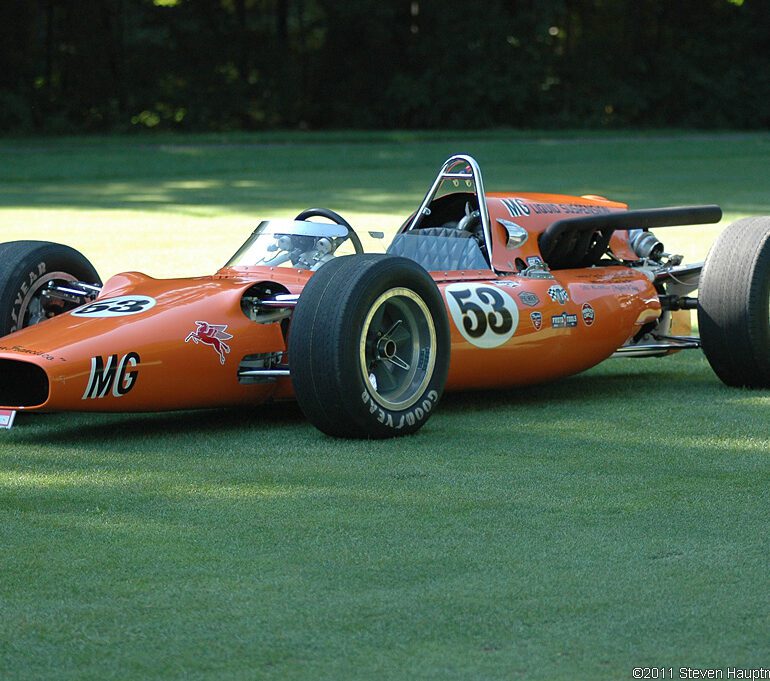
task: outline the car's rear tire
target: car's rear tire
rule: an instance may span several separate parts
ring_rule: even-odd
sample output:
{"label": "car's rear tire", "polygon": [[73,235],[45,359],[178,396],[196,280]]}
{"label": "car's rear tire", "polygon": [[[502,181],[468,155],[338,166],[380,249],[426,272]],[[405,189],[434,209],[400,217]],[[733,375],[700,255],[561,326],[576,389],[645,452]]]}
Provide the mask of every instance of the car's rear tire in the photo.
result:
{"label": "car's rear tire", "polygon": [[440,399],[448,373],[450,345],[448,321],[442,297],[430,275],[414,261],[399,257],[369,254],[336,258],[317,272],[303,290],[292,317],[288,344],[292,381],[299,405],[310,422],[326,434],[339,437],[364,438],[384,438],[414,433],[424,425]]}
{"label": "car's rear tire", "polygon": [[94,267],[81,253],[65,245],[40,241],[14,241],[0,244],[0,337],[44,320],[45,316],[40,305],[40,295],[49,282],[61,283],[79,281],[100,285],[101,281]]}
{"label": "car's rear tire", "polygon": [[738,387],[770,388],[770,217],[751,217],[737,221],[724,230],[711,248],[700,278],[699,287],[698,320],[703,350],[715,373],[725,384]]}

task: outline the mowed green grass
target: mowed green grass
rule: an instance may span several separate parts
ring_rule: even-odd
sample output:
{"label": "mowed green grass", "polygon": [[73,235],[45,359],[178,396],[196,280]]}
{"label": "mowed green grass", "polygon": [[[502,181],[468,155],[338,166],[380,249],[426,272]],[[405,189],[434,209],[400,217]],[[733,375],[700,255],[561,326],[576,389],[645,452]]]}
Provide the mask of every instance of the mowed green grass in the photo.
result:
{"label": "mowed green grass", "polygon": [[[0,434],[0,679],[627,679],[633,667],[767,667],[769,658],[770,391],[729,390],[718,382],[699,352],[658,360],[613,360],[579,376],[526,390],[448,395],[424,429],[413,438],[381,442],[334,441],[311,429],[293,403],[246,410],[146,415],[21,415],[13,431]],[[155,276],[213,271],[263,217],[293,214],[310,205],[327,205],[367,228],[391,230],[414,208],[445,156],[462,150],[478,156],[489,188],[601,193],[640,206],[719,202],[731,216],[770,213],[770,135],[602,137],[448,133],[443,135],[309,135],[14,141],[0,142],[0,227],[4,238],[51,238],[80,246],[107,276],[123,269],[149,270]],[[710,228],[674,234],[699,259],[708,247]]]}

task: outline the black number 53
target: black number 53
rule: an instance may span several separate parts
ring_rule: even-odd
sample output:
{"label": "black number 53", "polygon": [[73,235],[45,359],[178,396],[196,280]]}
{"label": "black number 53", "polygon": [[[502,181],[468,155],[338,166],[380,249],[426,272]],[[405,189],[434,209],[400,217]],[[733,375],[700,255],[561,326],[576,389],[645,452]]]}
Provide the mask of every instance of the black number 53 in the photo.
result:
{"label": "black number 53", "polygon": [[[506,307],[504,298],[496,289],[489,287],[478,287],[473,291],[466,289],[448,291],[457,303],[462,313],[462,320],[464,329],[471,338],[479,338],[485,334],[488,329],[495,334],[502,335],[508,334],[513,326],[513,319],[511,313]],[[474,294],[479,303],[473,301]]]}

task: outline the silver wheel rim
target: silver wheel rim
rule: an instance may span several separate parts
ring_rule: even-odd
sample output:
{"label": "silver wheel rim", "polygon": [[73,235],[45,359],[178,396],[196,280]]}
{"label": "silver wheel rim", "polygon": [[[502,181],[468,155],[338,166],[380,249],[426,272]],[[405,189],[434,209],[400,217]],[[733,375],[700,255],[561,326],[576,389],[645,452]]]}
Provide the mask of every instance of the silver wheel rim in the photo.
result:
{"label": "silver wheel rim", "polygon": [[61,272],[52,272],[39,277],[29,288],[23,298],[17,316],[17,326],[16,330],[35,325],[47,319],[46,314],[42,307],[42,296],[43,288],[50,282],[74,282],[78,279],[69,273]]}
{"label": "silver wheel rim", "polygon": [[364,380],[374,400],[386,409],[393,411],[407,409],[419,401],[431,380],[436,359],[436,330],[431,314],[423,300],[411,290],[406,288],[393,288],[379,296],[370,309],[363,324],[359,347],[360,366]]}

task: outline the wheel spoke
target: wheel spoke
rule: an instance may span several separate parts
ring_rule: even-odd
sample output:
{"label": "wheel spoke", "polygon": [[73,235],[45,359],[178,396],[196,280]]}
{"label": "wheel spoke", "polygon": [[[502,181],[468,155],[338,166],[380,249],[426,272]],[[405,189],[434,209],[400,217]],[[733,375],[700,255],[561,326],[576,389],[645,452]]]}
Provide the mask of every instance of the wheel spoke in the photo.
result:
{"label": "wheel spoke", "polygon": [[403,326],[399,326],[392,331],[389,335],[390,338],[400,345],[403,341],[411,341],[412,337],[408,330]]}
{"label": "wheel spoke", "polygon": [[393,338],[393,335],[402,323],[402,319],[398,319],[383,335],[384,338]]}
{"label": "wheel spoke", "polygon": [[387,358],[387,361],[404,370],[408,372],[411,366],[407,363],[397,355],[393,355],[392,357]]}

